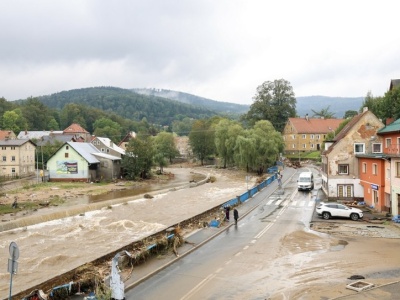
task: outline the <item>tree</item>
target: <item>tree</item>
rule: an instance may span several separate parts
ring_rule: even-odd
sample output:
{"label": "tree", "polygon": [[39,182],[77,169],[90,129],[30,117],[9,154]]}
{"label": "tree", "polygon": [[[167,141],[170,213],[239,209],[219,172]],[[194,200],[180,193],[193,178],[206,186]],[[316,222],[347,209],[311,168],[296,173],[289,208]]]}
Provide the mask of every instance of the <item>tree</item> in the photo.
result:
{"label": "tree", "polygon": [[110,119],[103,117],[94,122],[93,126],[94,130],[94,135],[97,136],[103,137],[107,137],[113,141],[114,143],[118,143],[121,139],[121,135],[122,129],[120,125],[116,122],[115,122]]}
{"label": "tree", "polygon": [[345,113],[343,118],[345,119],[354,117],[355,116],[359,113],[358,112],[354,110],[347,110]]}
{"label": "tree", "polygon": [[48,124],[51,117],[51,113],[47,106],[42,103],[36,98],[31,98],[26,99],[28,100],[22,105],[21,109],[24,116],[27,122],[29,130],[45,130],[48,128]]}
{"label": "tree", "polygon": [[129,179],[135,179],[139,177],[143,179],[147,178],[150,173],[153,161],[152,162],[153,154],[153,148],[152,141],[149,136],[143,135],[139,135],[135,138],[132,138],[127,145],[126,154],[122,160],[122,166],[124,170],[125,174],[124,175]]}
{"label": "tree", "polygon": [[192,129],[189,135],[189,139],[191,147],[193,152],[201,162],[201,166],[204,164],[204,160],[210,155],[214,154],[215,150],[214,137],[214,130],[211,125],[211,121],[201,120],[196,120],[193,124]]}
{"label": "tree", "polygon": [[26,119],[23,116],[21,110],[18,108],[11,111],[6,111],[3,115],[3,124],[2,128],[6,130],[11,130],[17,135],[18,135],[20,131],[26,130],[28,127]]}
{"label": "tree", "polygon": [[245,130],[242,135],[238,136],[235,144],[234,153],[234,159],[237,166],[241,168],[245,168],[248,173],[251,167],[251,166],[255,165],[256,157],[256,142],[253,137],[249,134],[249,130]]}
{"label": "tree", "polygon": [[289,82],[283,79],[272,81],[267,81],[257,87],[257,92],[254,98],[254,102],[250,107],[248,113],[241,117],[245,121],[252,127],[258,120],[269,120],[277,131],[282,132],[287,121],[291,117],[296,117],[296,99],[292,88]]}
{"label": "tree", "polygon": [[243,130],[242,126],[238,123],[234,121],[227,119],[222,119],[215,127],[215,142],[216,150],[219,156],[223,161],[223,167],[226,168],[228,164],[234,163],[234,149],[237,137],[240,135]]}
{"label": "tree", "polygon": [[155,162],[157,162],[160,168],[161,174],[163,171],[163,167],[166,166],[166,160],[164,159],[168,159],[171,163],[173,158],[180,154],[176,147],[174,137],[172,133],[165,132],[161,132],[156,136],[155,136],[153,141],[155,157],[154,158]]}
{"label": "tree", "polygon": [[314,113],[313,117],[321,118],[326,119],[330,119],[334,118],[335,113],[329,111],[330,106],[328,106],[328,107],[319,111],[312,110],[313,114]]}

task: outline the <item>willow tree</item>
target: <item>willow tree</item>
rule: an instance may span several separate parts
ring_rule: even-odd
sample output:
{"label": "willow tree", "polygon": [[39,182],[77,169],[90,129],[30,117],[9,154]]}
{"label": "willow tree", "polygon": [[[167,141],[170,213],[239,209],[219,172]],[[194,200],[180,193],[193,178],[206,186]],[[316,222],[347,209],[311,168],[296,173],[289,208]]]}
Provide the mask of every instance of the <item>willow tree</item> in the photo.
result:
{"label": "willow tree", "polygon": [[189,141],[194,155],[201,161],[201,165],[203,165],[205,159],[209,156],[214,154],[215,152],[214,133],[214,129],[210,120],[196,120],[193,124],[191,131],[189,135]]}
{"label": "willow tree", "polygon": [[217,153],[223,162],[223,167],[225,168],[229,165],[234,163],[234,149],[237,138],[243,130],[242,126],[238,123],[234,121],[227,119],[221,119],[215,127],[215,144]]}

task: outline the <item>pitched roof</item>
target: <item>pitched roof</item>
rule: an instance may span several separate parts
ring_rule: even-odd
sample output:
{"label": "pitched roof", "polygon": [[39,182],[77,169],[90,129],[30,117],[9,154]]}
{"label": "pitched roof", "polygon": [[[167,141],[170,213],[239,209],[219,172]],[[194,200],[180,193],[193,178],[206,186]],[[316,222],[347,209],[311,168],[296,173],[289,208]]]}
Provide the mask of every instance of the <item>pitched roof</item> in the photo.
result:
{"label": "pitched roof", "polygon": [[39,146],[43,146],[47,144],[47,143],[52,144],[53,144],[57,141],[64,143],[66,142],[75,141],[75,135],[73,134],[62,134],[58,135],[54,135],[44,136],[40,138],[37,142],[38,147]]}
{"label": "pitched roof", "polygon": [[87,131],[82,127],[78,124],[76,123],[72,123],[70,126],[63,130],[63,132],[67,134],[74,133],[90,133]]}
{"label": "pitched roof", "polygon": [[45,136],[50,136],[51,134],[55,134],[59,135],[63,134],[63,131],[22,131],[18,134],[17,138],[20,139],[40,139]]}
{"label": "pitched roof", "polygon": [[349,131],[364,115],[368,113],[368,110],[364,111],[364,112],[354,116],[353,117],[341,130],[335,137],[333,140],[336,142],[337,141],[343,138]]}
{"label": "pitched roof", "polygon": [[123,155],[125,155],[125,150],[118,146],[108,138],[99,137],[95,137],[107,147],[114,150],[115,151]]}
{"label": "pitched roof", "polygon": [[127,142],[132,138],[136,138],[136,133],[133,131],[129,132],[128,132],[126,136],[118,143],[118,145],[119,147],[122,143]]}
{"label": "pitched roof", "polygon": [[0,140],[3,140],[7,138],[13,138],[15,134],[14,135],[13,131],[9,130],[0,130]]}
{"label": "pitched roof", "polygon": [[98,153],[98,149],[90,143],[74,142],[68,142],[65,144],[67,144],[71,147],[77,152],[89,163],[97,163],[101,162],[92,154],[94,153]]}
{"label": "pitched roof", "polygon": [[400,79],[392,79],[391,81],[389,90],[393,90],[392,89],[397,87],[400,86]]}
{"label": "pitched roof", "polygon": [[384,127],[377,131],[377,134],[393,133],[400,132],[400,119],[397,119],[397,120]]}
{"label": "pitched roof", "polygon": [[121,158],[119,157],[104,153],[93,153],[94,156],[101,157],[111,160],[121,160]]}
{"label": "pitched roof", "polygon": [[37,145],[30,140],[24,139],[10,139],[8,140],[0,140],[0,146],[20,146],[24,144],[29,142],[36,146]]}
{"label": "pitched roof", "polygon": [[298,134],[321,134],[328,133],[336,129],[345,119],[332,119],[310,118],[289,118],[289,121],[296,130]]}

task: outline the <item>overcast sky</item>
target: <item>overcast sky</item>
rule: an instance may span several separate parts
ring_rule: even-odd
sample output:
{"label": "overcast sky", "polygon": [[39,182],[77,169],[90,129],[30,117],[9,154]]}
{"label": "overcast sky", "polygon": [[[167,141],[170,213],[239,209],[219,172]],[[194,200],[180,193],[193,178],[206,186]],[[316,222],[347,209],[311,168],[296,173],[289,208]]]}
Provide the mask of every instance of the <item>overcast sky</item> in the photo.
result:
{"label": "overcast sky", "polygon": [[182,91],[214,100],[245,104],[252,104],[257,87],[265,81],[284,79],[290,82],[296,96],[309,96],[314,95],[352,97],[363,97],[370,91],[375,96],[383,96],[389,87],[390,80],[400,78],[400,37],[398,33],[399,0],[338,0],[334,1],[284,0],[172,0],[92,0],[34,0],[1,0],[0,5],[0,96],[10,101],[35,96],[46,95],[66,90],[99,86],[113,86],[123,88],[159,88]]}

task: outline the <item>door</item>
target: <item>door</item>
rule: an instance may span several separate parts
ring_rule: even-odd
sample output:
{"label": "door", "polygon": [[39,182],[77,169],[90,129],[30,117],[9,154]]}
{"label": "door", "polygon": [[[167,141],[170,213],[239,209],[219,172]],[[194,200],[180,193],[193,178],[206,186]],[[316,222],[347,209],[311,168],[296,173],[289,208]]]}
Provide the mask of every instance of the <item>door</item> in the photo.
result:
{"label": "door", "polygon": [[343,197],[341,198],[349,197],[353,197],[353,185],[338,185],[337,188],[338,188],[338,192],[337,193],[338,197]]}

